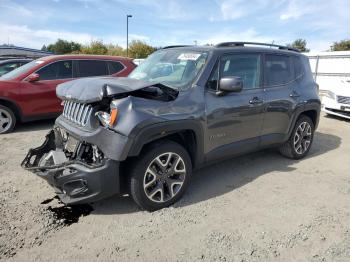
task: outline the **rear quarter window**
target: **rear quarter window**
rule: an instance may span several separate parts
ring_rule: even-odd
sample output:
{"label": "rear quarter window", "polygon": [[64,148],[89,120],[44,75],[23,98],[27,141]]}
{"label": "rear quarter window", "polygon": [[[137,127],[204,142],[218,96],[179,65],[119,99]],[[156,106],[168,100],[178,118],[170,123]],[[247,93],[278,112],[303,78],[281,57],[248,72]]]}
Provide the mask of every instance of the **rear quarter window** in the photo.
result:
{"label": "rear quarter window", "polygon": [[302,77],[304,73],[304,67],[302,63],[301,58],[296,56],[293,56],[292,58],[294,66],[295,77],[296,79]]}
{"label": "rear quarter window", "polygon": [[121,71],[125,68],[123,64],[121,62],[115,61],[108,61],[109,73],[110,74],[112,75],[113,74],[119,73]]}

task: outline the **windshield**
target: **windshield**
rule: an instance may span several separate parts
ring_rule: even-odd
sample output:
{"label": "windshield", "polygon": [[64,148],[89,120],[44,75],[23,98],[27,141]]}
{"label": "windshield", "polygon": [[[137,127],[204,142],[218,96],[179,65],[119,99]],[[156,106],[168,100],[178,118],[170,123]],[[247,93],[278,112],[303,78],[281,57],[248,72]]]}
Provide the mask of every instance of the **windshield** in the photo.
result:
{"label": "windshield", "polygon": [[36,60],[17,68],[12,71],[7,73],[0,77],[0,80],[10,80],[16,78],[22,74],[28,71],[33,68],[39,64],[43,63],[45,61],[38,60]]}
{"label": "windshield", "polygon": [[150,56],[129,75],[130,78],[157,83],[161,83],[168,86],[178,89],[184,89],[188,88],[205,64],[207,57],[207,52],[200,52],[188,50],[172,49],[168,49],[162,50],[156,52]]}

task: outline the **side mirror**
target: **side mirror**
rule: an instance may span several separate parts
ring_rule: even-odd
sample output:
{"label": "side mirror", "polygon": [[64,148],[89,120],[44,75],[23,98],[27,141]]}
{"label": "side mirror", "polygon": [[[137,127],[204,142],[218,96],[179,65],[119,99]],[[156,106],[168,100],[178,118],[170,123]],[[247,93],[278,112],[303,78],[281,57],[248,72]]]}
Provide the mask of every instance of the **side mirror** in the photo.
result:
{"label": "side mirror", "polygon": [[28,79],[29,82],[34,82],[39,81],[40,77],[39,74],[35,73],[31,74],[30,74],[27,79]]}
{"label": "side mirror", "polygon": [[241,77],[224,77],[220,79],[219,84],[219,91],[224,92],[239,92],[242,90],[243,86],[243,81]]}

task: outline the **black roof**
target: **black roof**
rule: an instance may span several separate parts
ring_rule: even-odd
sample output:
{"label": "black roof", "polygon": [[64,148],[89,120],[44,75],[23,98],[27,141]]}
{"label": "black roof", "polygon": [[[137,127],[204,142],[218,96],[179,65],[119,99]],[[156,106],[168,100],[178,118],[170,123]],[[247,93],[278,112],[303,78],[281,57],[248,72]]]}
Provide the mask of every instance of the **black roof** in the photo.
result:
{"label": "black roof", "polygon": [[280,45],[270,44],[265,43],[245,42],[224,42],[213,46],[205,45],[206,46],[186,45],[176,45],[164,47],[163,49],[177,48],[184,49],[188,49],[202,51],[211,51],[224,52],[228,50],[237,51],[237,52],[242,51],[246,51],[248,50],[254,52],[266,52],[267,50],[270,52],[290,54],[301,55],[300,51],[294,48],[289,47]]}

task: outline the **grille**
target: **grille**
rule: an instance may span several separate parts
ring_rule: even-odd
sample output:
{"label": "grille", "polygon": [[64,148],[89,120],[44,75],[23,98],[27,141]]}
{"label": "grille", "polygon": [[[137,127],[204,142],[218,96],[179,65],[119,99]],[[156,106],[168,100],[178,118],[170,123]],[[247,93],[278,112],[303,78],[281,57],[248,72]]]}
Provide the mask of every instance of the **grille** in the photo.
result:
{"label": "grille", "polygon": [[350,97],[344,96],[337,96],[337,99],[338,103],[346,104],[350,104]]}
{"label": "grille", "polygon": [[71,101],[65,101],[64,103],[63,116],[67,119],[81,126],[86,126],[93,110],[92,106],[90,105],[82,104]]}

